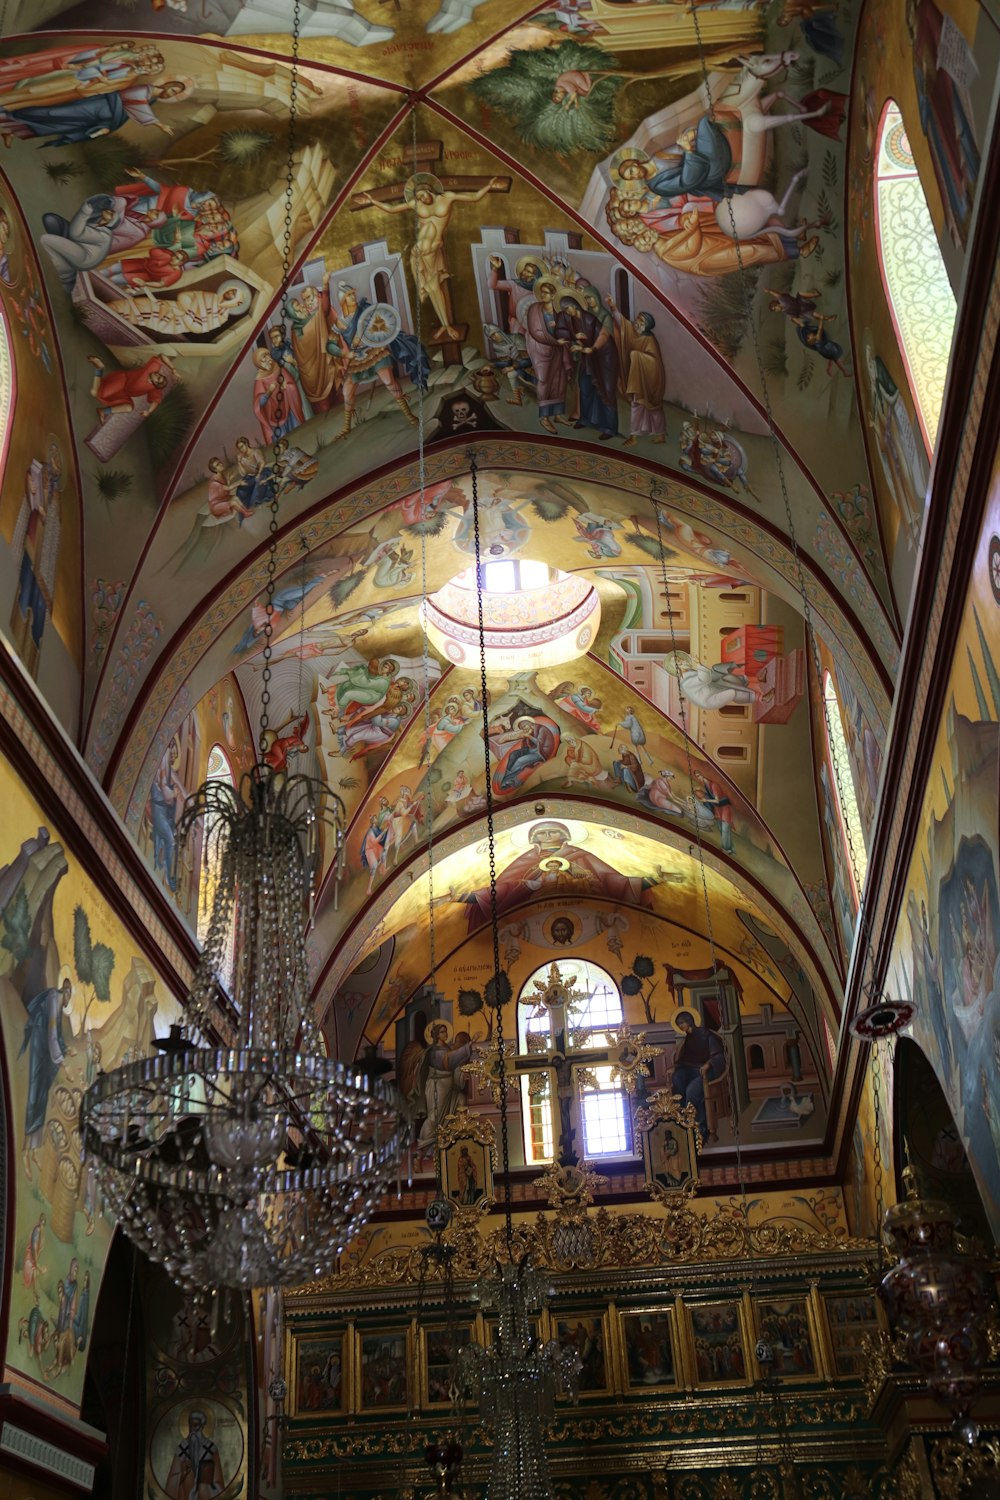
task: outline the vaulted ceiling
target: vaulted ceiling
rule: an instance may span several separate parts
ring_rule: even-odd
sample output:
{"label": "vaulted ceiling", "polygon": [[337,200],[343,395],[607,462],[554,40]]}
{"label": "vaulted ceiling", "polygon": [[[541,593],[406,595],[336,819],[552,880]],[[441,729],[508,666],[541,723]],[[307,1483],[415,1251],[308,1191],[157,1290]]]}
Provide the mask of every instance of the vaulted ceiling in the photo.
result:
{"label": "vaulted ceiling", "polygon": [[[473,930],[486,875],[481,687],[476,649],[424,639],[419,604],[474,562],[473,466],[485,559],[546,564],[553,584],[497,621],[511,652],[489,675],[500,874],[517,867],[538,818],[567,830],[548,873],[558,894],[672,923],[726,951],[802,1017],[819,1053],[821,1017],[836,1028],[852,923],[852,891],[820,701],[825,668],[836,681],[863,821],[871,824],[928,471],[920,440],[869,470],[873,394],[851,335],[849,185],[867,142],[847,139],[855,7],[635,4],[604,0],[550,6],[491,0],[304,0],[297,62],[284,0],[92,0],[76,5],[9,4],[6,25],[39,28],[4,40],[0,62],[0,195],[8,220],[3,296],[22,404],[46,367],[46,416],[19,437],[25,459],[51,430],[65,520],[54,645],[36,668],[40,683],[186,917],[195,919],[195,885],[168,872],[163,827],[176,789],[190,790],[218,741],[237,773],[252,761],[264,686],[262,611],[273,498],[278,554],[270,750],[329,780],[348,814],[343,878],[326,873],[312,944],[317,989],[338,1047],[380,1040],[395,1010],[430,974],[430,910],[438,952],[457,952]],[[568,656],[516,654],[553,636],[559,571],[592,586],[599,608]],[[504,760],[526,715],[541,749],[530,763]],[[509,910],[529,908],[553,891],[511,877]]]}

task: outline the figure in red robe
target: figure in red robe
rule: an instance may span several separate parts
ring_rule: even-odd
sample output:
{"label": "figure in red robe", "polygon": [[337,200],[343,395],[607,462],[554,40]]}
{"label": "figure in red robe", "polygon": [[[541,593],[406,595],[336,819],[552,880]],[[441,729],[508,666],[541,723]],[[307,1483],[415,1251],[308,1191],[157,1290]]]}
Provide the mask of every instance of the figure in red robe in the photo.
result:
{"label": "figure in red robe", "polygon": [[88,356],[89,361],[96,369],[90,392],[97,399],[99,420],[102,425],[113,415],[135,411],[144,397],[147,404],[141,415],[148,418],[167,394],[172,367],[163,356],[155,356],[140,367],[108,371],[98,356]]}

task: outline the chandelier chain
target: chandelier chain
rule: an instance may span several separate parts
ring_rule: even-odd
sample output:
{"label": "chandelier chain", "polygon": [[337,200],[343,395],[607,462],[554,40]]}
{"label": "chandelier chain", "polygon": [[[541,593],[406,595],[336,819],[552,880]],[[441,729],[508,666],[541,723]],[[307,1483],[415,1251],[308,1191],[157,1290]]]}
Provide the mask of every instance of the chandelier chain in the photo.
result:
{"label": "chandelier chain", "polygon": [[882,1103],[882,1039],[875,1039],[871,1051],[871,1065],[874,1127],[873,1162],[873,1181],[875,1196],[875,1231],[877,1259],[880,1275],[884,1264],[884,1244],[881,1229],[884,1211],[884,1169],[882,1151],[881,1111]]}
{"label": "chandelier chain", "polygon": [[[739,281],[748,325],[753,345],[760,387],[783,505],[797,586],[801,601],[807,647],[811,651],[819,694],[823,695],[823,675],[818,636],[814,627],[812,610],[785,472],[781,442],[778,438],[766,368],[752,307],[752,294],[747,283],[746,270],[730,192],[725,197],[736,255]],[[853,875],[857,883],[858,911],[857,920],[863,952],[868,926],[866,904],[858,873],[860,869],[849,821],[843,811],[847,807],[839,759],[830,751],[843,826]],[[696,5],[691,7],[691,12],[706,99],[707,114],[713,124],[717,123],[715,104],[710,85],[707,57]],[[869,954],[873,966],[875,957]]]}
{"label": "chandelier chain", "polygon": [[[681,731],[685,754],[696,842],[701,889],[710,953],[712,977],[717,999],[719,995],[718,963],[702,836],[697,811],[698,799],[695,782],[695,771],[687,719],[686,699],[678,678],[678,696]],[[742,1144],[741,1124],[735,1091],[731,1090],[731,1117],[736,1153],[737,1175],[750,1271],[750,1291],[752,1299],[756,1289],[756,1266],[748,1205]],[[651,479],[649,495],[656,521],[663,599],[671,640],[671,648],[676,662],[677,642],[667,571],[660,503],[665,490],[657,479]],[[757,1426],[758,1464],[759,1469],[761,1435],[759,1422]]]}
{"label": "chandelier chain", "polygon": [[[295,151],[299,84],[299,52],[301,21],[301,0],[294,0],[293,15],[288,124],[286,146],[284,209],[282,225],[282,271],[276,306],[282,313],[289,288],[292,254]],[[268,736],[270,716],[274,617],[274,597],[277,566],[277,541],[279,502],[277,488],[275,484],[270,503],[269,537],[265,592],[261,711],[258,738],[260,756],[263,761],[269,747]],[[286,376],[284,361],[278,363],[278,412],[284,412]]]}
{"label": "chandelier chain", "polygon": [[485,631],[478,478],[478,467],[475,452],[470,450],[470,463],[478,617],[480,686],[482,702],[487,837],[490,890],[490,911],[493,957],[493,995],[496,1023],[505,1241],[510,1254],[513,1241],[513,1232],[509,1160],[509,1137],[506,1064],[503,1027],[503,1002],[506,989],[506,975],[501,969],[495,842],[494,806],[489,728],[489,701],[485,649]]}

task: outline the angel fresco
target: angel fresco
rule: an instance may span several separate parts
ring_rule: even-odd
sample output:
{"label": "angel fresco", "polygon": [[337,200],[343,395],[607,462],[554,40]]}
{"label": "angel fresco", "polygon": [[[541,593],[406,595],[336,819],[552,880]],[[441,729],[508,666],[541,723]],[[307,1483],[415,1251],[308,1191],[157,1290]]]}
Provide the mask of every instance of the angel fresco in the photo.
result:
{"label": "angel fresco", "polygon": [[449,1023],[439,1019],[426,1026],[424,1043],[414,1039],[405,1045],[399,1059],[398,1074],[400,1092],[416,1118],[422,1118],[415,1149],[419,1158],[431,1155],[436,1147],[437,1131],[446,1118],[466,1103],[468,1086],[461,1069],[472,1060],[473,1050],[469,1033],[463,1031],[453,1034]]}

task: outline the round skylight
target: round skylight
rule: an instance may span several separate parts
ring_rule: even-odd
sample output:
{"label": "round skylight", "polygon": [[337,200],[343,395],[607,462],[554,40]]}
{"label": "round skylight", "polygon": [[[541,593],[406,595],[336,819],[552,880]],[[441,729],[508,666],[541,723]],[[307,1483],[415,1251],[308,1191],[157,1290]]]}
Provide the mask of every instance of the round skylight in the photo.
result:
{"label": "round skylight", "polygon": [[[483,619],[487,670],[507,672],[529,670],[571,662],[586,652],[595,638],[600,621],[600,598],[591,581],[537,560],[508,558],[482,563]],[[476,569],[473,565],[454,577],[426,601],[425,617],[429,639],[456,666],[476,666],[479,659],[479,606],[476,585]]]}

